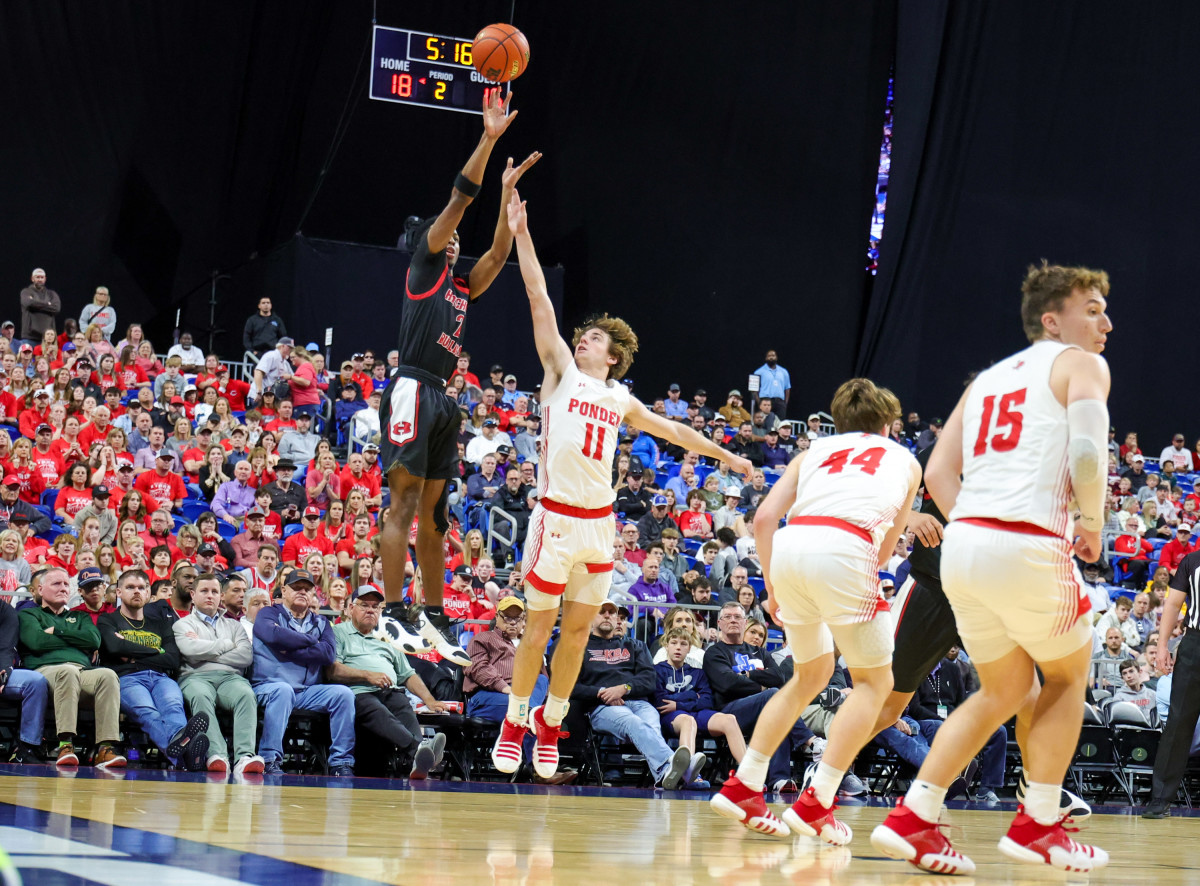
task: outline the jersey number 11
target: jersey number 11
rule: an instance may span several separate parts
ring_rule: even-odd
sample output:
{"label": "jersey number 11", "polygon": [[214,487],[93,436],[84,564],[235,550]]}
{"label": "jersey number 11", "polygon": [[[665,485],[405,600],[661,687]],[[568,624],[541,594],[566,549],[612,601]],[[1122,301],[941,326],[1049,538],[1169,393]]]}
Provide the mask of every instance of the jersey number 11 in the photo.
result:
{"label": "jersey number 11", "polygon": [[598,461],[602,459],[606,430],[605,426],[598,426],[588,422],[586,426],[585,436],[582,448],[582,454],[586,457],[591,457]]}

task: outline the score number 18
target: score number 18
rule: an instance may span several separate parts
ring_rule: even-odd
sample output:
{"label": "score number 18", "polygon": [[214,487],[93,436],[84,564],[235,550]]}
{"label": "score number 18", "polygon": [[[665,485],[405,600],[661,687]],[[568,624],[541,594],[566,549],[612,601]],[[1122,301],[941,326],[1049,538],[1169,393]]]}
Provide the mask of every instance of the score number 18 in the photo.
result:
{"label": "score number 18", "polygon": [[[408,98],[412,96],[413,90],[413,79],[411,74],[406,73],[392,74],[391,83],[391,93],[402,98]],[[434,86],[433,97],[438,100],[444,100],[447,83],[439,80]]]}

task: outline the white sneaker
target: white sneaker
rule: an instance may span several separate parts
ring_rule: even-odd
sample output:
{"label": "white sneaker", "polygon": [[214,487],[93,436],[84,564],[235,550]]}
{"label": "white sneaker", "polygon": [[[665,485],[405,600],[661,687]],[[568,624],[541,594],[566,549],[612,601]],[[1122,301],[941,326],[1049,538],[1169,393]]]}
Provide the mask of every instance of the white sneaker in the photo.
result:
{"label": "white sneaker", "polygon": [[236,763],[233,770],[234,777],[237,778],[247,774],[262,774],[265,767],[265,762],[261,756],[255,755],[241,757]]}
{"label": "white sneaker", "polygon": [[387,616],[382,616],[378,626],[370,636],[381,638],[403,654],[420,655],[434,650],[435,646],[418,633],[414,627],[403,621]]}
{"label": "white sneaker", "polygon": [[470,667],[471,660],[462,647],[448,636],[431,621],[423,610],[418,616],[417,629],[422,639],[436,649],[443,658],[463,667]]}
{"label": "white sneaker", "polygon": [[211,773],[227,773],[229,769],[229,764],[227,759],[220,755],[210,755],[206,761],[206,770]]}

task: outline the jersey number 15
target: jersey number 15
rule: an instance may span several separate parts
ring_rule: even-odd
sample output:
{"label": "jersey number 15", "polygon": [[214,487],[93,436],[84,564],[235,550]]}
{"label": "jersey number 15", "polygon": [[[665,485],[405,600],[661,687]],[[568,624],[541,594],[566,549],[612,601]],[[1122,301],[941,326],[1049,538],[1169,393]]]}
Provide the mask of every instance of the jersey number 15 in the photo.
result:
{"label": "jersey number 15", "polygon": [[[1023,388],[1000,396],[990,395],[984,397],[979,433],[974,446],[973,455],[977,457],[985,454],[989,447],[996,452],[1007,452],[1015,449],[1019,442],[1023,426],[1023,413],[1017,410],[1025,403],[1027,389]],[[994,423],[997,432],[989,438]]]}

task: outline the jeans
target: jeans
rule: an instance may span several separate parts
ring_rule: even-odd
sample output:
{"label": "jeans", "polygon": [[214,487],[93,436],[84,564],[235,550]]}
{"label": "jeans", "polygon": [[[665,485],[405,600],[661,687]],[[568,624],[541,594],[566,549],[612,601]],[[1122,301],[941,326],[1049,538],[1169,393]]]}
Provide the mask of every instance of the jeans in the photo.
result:
{"label": "jeans", "polygon": [[0,696],[6,699],[21,699],[20,731],[19,740],[29,745],[38,746],[42,744],[46,703],[49,696],[49,685],[45,677],[36,671],[18,668],[13,670]]}
{"label": "jeans", "polygon": [[[466,709],[467,716],[500,723],[507,715],[509,695],[499,692],[479,689],[468,698]],[[530,698],[529,706],[530,710],[544,703],[548,693],[548,678],[544,675],[539,675]],[[527,734],[523,742],[526,757],[531,758],[534,741],[533,734]]]}
{"label": "jeans", "polygon": [[[772,755],[768,770],[768,786],[792,779],[791,755],[794,747],[804,745],[815,735],[802,719],[798,719],[786,740],[782,742]],[[729,702],[722,708],[722,712],[733,715],[744,733],[751,733],[764,707],[778,690],[772,687],[752,695]]]}
{"label": "jeans", "polygon": [[[121,709],[127,716],[131,716],[149,736],[156,746],[165,752],[174,737],[187,723],[181,691],[176,681],[161,673],[149,669],[119,677]],[[178,758],[169,758],[172,765],[178,765]]]}
{"label": "jeans", "polygon": [[591,726],[598,732],[615,736],[619,739],[631,742],[646,759],[658,783],[666,773],[673,755],[662,735],[660,716],[656,708],[648,701],[633,699],[625,701],[624,705],[601,705],[590,713]]}
{"label": "jeans", "polygon": [[329,759],[329,766],[353,765],[355,740],[354,722],[355,710],[354,696],[349,687],[342,685],[321,684],[294,690],[287,683],[269,682],[256,685],[254,690],[257,701],[264,708],[264,722],[259,748],[261,756],[268,762],[282,760],[283,738],[292,710],[296,708],[330,714],[331,745]]}
{"label": "jeans", "polygon": [[[937,732],[945,721],[938,719],[917,721],[905,716],[904,721],[916,731],[912,736],[905,735],[893,726],[880,733],[875,740],[880,745],[896,753],[901,759],[917,768],[922,765]],[[1001,725],[989,738],[983,750],[980,774],[980,785],[986,789],[998,790],[1004,786],[1005,766],[1008,739],[1006,727]]]}

